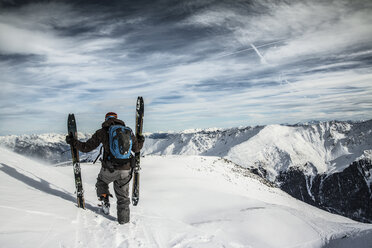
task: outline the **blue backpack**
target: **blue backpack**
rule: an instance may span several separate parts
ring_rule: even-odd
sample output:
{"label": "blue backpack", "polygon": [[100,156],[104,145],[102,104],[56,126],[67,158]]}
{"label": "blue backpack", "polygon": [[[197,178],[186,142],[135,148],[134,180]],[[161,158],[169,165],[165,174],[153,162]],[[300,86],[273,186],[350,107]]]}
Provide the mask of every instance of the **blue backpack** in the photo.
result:
{"label": "blue backpack", "polygon": [[[130,159],[133,143],[132,137],[133,133],[132,130],[128,127],[121,125],[111,125],[108,132],[109,134],[109,139],[110,155],[108,156],[108,160],[114,160],[118,161]],[[113,156],[112,158],[110,157]]]}

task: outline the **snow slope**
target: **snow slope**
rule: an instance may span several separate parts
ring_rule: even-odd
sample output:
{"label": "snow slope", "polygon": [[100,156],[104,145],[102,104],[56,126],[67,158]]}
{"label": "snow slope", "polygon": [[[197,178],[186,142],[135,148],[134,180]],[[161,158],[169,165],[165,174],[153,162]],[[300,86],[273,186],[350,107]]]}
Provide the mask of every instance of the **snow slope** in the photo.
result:
{"label": "snow slope", "polygon": [[279,189],[272,187],[256,176],[230,162],[216,157],[184,156],[147,156],[142,159],[141,184],[141,196],[139,206],[132,208],[131,223],[121,226],[116,223],[115,203],[112,204],[112,214],[107,217],[98,212],[94,186],[100,165],[82,164],[82,170],[87,206],[86,210],[76,208],[71,166],[61,167],[46,166],[0,147],[0,192],[2,196],[0,203],[2,223],[0,227],[0,243],[2,247],[185,247],[341,247],[349,247],[350,243],[355,247],[369,247],[372,237],[372,225],[362,224],[340,216],[331,214],[308,205],[291,197]]}

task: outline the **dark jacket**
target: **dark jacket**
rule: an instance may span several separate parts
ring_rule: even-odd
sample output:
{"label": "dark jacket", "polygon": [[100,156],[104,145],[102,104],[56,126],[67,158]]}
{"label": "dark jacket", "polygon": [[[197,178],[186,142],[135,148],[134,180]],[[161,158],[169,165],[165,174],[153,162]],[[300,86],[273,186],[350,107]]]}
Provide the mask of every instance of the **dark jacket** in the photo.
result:
{"label": "dark jacket", "polygon": [[[122,120],[111,118],[106,121],[102,123],[102,128],[98,130],[94,133],[92,137],[85,142],[83,142],[76,140],[75,144],[78,150],[82,152],[90,152],[96,148],[102,143],[104,151],[103,155],[102,166],[105,168],[112,168],[112,167],[107,160],[109,153],[110,148],[109,147],[109,137],[108,130],[111,125],[126,125]],[[143,146],[143,142],[138,142],[137,138],[133,134],[132,136],[133,143],[132,150],[134,152],[139,152]],[[127,170],[131,169],[129,161],[123,165],[115,166],[116,169],[121,170]]]}

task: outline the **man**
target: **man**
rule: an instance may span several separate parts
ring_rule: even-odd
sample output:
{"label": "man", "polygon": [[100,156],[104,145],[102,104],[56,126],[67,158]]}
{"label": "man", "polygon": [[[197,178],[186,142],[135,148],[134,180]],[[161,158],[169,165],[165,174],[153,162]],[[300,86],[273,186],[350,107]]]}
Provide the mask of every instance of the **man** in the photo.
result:
{"label": "man", "polygon": [[[78,150],[82,152],[89,152],[98,147],[101,143],[104,150],[102,162],[102,167],[98,175],[96,186],[97,195],[103,203],[103,210],[105,214],[109,214],[109,197],[112,196],[109,191],[109,183],[113,182],[115,194],[117,198],[117,217],[120,224],[128,223],[130,219],[130,211],[129,206],[130,202],[129,193],[129,182],[132,176],[132,166],[134,162],[133,156],[125,160],[119,160],[111,159],[112,156],[110,152],[109,135],[109,128],[113,125],[120,125],[125,126],[125,123],[121,120],[117,119],[117,114],[113,112],[108,112],[105,117],[105,120],[102,124],[102,128],[96,131],[92,137],[85,142],[78,141],[71,136],[66,136],[66,143],[75,145]],[[138,152],[142,149],[144,141],[144,136],[135,137],[133,133],[130,134],[132,142],[133,140],[132,151],[134,152]]]}

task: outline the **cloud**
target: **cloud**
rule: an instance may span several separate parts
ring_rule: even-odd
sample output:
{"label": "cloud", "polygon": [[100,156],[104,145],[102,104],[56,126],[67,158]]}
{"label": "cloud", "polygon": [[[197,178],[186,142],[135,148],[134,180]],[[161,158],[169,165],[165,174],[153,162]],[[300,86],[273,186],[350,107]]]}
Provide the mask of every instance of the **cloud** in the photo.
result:
{"label": "cloud", "polygon": [[370,30],[372,18],[370,12],[372,6],[366,2],[360,1],[359,4],[351,5],[349,1],[330,1],[326,2],[318,1],[307,2],[295,1],[292,3],[277,1],[279,2],[263,2],[264,13],[256,14],[255,12],[249,13],[230,10],[225,10],[223,6],[212,9],[204,10],[190,17],[185,23],[197,27],[201,25],[212,28],[220,27],[233,33],[235,39],[239,41],[242,45],[248,46],[252,43],[274,40],[284,40],[288,41],[284,45],[272,47],[265,56],[269,60],[276,62],[298,56],[311,55],[322,53],[338,52],[339,50],[370,43],[372,38]]}
{"label": "cloud", "polygon": [[0,133],[31,131],[24,130],[7,128],[18,114],[23,115],[23,121],[36,126],[41,119],[45,121],[44,131],[50,124],[52,131],[64,132],[66,113],[74,112],[84,125],[85,131],[92,131],[100,126],[98,121],[107,111],[116,111],[129,123],[133,122],[135,97],[141,95],[145,96],[147,131],[212,127],[229,127],[233,126],[306,121],[313,119],[371,118],[371,45],[371,7],[369,3],[344,1],[322,2],[250,1],[202,1],[143,3],[116,2],[110,5],[92,1],[73,3],[59,1],[53,2],[21,5],[13,8],[3,8],[0,12],[0,32],[8,35],[0,35],[0,59],[1,87],[0,114],[3,118]]}

